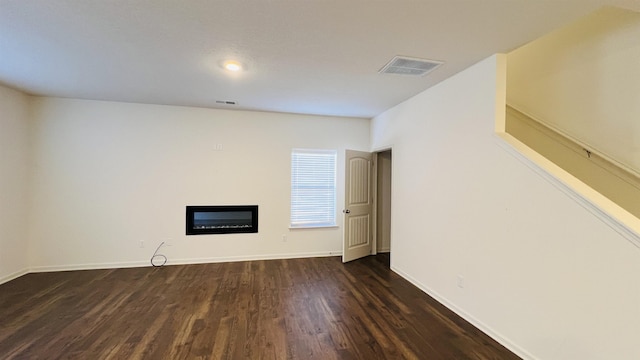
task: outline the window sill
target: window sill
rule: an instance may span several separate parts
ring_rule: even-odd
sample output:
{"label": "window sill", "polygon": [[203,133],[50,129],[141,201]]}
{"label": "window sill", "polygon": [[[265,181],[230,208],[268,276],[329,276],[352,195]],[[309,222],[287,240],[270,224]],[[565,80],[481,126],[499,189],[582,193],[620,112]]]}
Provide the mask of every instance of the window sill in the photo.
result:
{"label": "window sill", "polygon": [[337,225],[319,225],[299,226],[291,226],[290,224],[289,229],[292,230],[296,230],[301,229],[299,230],[310,229],[320,229],[335,228],[339,228],[339,226]]}

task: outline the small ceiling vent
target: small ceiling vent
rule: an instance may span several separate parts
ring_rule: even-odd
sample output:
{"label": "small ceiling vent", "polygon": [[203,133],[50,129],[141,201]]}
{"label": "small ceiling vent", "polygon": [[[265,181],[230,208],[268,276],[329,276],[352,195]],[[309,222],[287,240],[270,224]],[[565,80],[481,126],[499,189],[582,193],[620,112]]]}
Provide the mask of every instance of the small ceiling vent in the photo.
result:
{"label": "small ceiling vent", "polygon": [[393,74],[415,76],[423,76],[434,70],[438,67],[443,64],[443,62],[431,60],[406,57],[396,56],[391,60],[378,72],[385,74]]}

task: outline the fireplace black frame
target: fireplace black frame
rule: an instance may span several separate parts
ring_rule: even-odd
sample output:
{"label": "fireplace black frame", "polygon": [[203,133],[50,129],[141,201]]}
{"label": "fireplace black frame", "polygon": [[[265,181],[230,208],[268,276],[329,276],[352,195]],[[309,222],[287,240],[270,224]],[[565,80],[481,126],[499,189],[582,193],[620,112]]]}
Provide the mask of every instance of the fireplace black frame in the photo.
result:
{"label": "fireplace black frame", "polygon": [[[186,235],[224,234],[235,233],[258,233],[258,205],[228,205],[212,206],[186,206]],[[196,213],[233,213],[250,212],[250,218],[241,225],[232,225],[216,227],[200,227],[196,226]]]}

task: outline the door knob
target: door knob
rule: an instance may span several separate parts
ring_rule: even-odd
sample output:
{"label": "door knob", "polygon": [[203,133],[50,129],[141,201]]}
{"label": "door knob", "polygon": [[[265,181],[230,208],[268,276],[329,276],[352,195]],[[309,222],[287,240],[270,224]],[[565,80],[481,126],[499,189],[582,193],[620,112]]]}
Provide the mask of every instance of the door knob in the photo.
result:
{"label": "door knob", "polygon": [[346,214],[349,214],[350,212],[350,210],[348,209],[346,209],[342,211]]}

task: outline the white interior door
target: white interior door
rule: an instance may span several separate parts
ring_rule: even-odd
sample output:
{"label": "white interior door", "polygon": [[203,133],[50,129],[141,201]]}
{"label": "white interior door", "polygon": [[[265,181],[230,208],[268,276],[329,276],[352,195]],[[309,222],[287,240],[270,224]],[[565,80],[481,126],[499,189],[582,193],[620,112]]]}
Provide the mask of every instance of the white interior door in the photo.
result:
{"label": "white interior door", "polygon": [[343,248],[343,262],[351,261],[371,254],[373,237],[372,232],[373,222],[373,195],[372,186],[373,170],[372,153],[349,150],[346,150],[345,163],[346,164],[345,175],[346,184],[345,189],[344,229]]}

